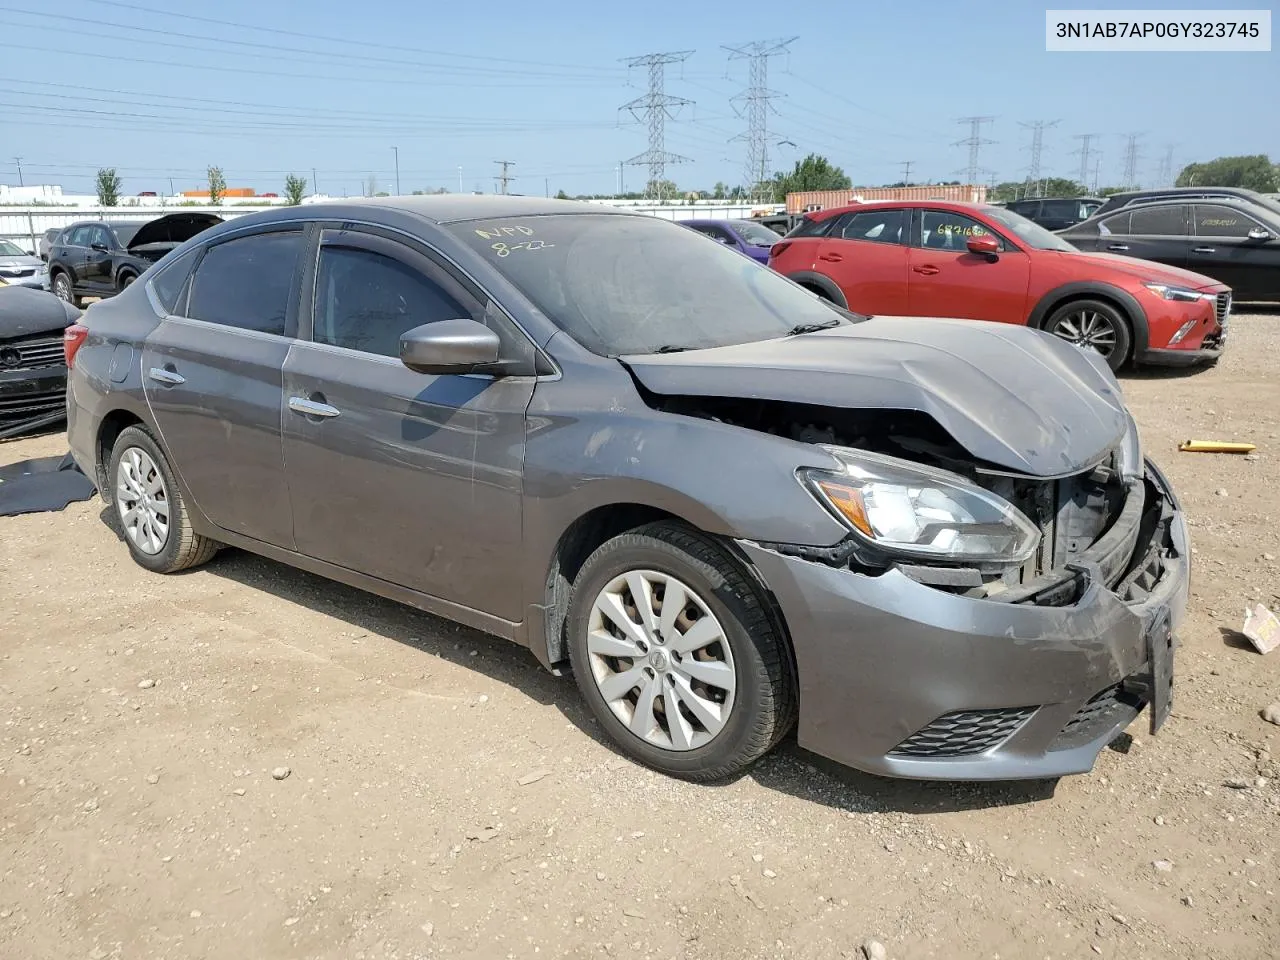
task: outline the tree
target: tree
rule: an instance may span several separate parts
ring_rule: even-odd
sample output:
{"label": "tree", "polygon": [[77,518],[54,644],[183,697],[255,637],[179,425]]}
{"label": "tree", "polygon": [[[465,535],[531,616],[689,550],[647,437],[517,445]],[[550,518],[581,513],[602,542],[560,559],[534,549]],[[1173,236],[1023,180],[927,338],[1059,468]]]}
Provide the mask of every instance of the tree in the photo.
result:
{"label": "tree", "polygon": [[726,197],[729,189],[726,183],[717,181],[713,189],[713,197],[716,199],[722,199]]}
{"label": "tree", "polygon": [[774,202],[785,202],[787,194],[794,192],[849,189],[852,185],[851,181],[841,168],[834,166],[824,157],[812,153],[797,163],[790,173],[776,173],[772,181]]}
{"label": "tree", "polygon": [[285,184],[285,194],[290,205],[299,205],[304,197],[307,186],[307,179],[290,174],[286,179]]}
{"label": "tree", "polygon": [[560,199],[565,200],[570,199],[569,195],[562,189],[560,189],[555,196],[556,199]]}
{"label": "tree", "polygon": [[987,196],[989,200],[1004,202],[1026,198],[1049,197],[1071,197],[1083,195],[1088,193],[1087,187],[1073,180],[1065,178],[1045,178],[1038,181],[1010,181],[1001,183],[988,190]]}
{"label": "tree", "polygon": [[210,205],[221,205],[226,189],[226,182],[220,167],[210,166],[207,172]]}
{"label": "tree", "polygon": [[1220,157],[1204,163],[1192,163],[1183,168],[1176,180],[1176,186],[1209,186],[1246,188],[1266,193],[1279,190],[1277,170],[1266,155]]}
{"label": "tree", "polygon": [[370,174],[367,181],[365,196],[372,197],[376,195],[378,191],[378,185],[376,177],[374,174]]}
{"label": "tree", "polygon": [[114,168],[102,168],[97,171],[96,188],[99,204],[103,206],[116,206],[119,201],[119,195],[121,187],[121,179]]}
{"label": "tree", "polygon": [[680,191],[676,183],[668,179],[649,181],[645,193],[645,197],[655,197],[660,201],[676,197],[680,195]]}

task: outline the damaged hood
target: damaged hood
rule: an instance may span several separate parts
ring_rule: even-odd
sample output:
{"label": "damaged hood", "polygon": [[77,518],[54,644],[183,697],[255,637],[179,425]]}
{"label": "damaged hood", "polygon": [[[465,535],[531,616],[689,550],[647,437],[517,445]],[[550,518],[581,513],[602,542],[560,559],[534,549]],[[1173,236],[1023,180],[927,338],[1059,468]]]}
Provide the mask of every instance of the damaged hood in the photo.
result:
{"label": "damaged hood", "polygon": [[656,394],[769,400],[850,409],[912,410],[928,414],[976,459],[1010,471],[1044,477],[1077,472],[1094,465],[1121,441],[1129,423],[1117,382],[1104,365],[1053,336],[1023,327],[978,321],[907,317],[875,317],[811,334],[701,350],[619,358],[646,389]]}
{"label": "damaged hood", "polygon": [[214,214],[202,213],[176,213],[163,216],[142,225],[126,245],[130,252],[156,244],[175,246],[211,227],[223,222],[222,218]]}

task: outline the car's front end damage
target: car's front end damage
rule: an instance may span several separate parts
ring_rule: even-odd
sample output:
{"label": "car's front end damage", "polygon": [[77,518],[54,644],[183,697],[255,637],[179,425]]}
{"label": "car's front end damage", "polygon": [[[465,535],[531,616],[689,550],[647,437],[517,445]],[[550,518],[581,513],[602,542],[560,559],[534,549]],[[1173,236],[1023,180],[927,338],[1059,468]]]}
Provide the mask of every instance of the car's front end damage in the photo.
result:
{"label": "car's front end damage", "polygon": [[[832,458],[830,467],[797,469],[796,479],[849,533],[836,543],[796,544],[739,536],[735,544],[772,593],[793,645],[800,696],[798,739],[802,746],[860,770],[900,777],[964,780],[1052,777],[1089,770],[1100,750],[1149,705],[1153,732],[1167,717],[1171,700],[1172,636],[1185,614],[1189,577],[1188,535],[1175,494],[1142,450],[1111,373],[1073,349],[1032,331],[983,325],[966,336],[934,320],[895,333],[873,322],[778,345],[767,363],[775,376],[753,383],[751,399],[726,398],[720,363],[754,364],[750,349],[727,348],[720,356],[681,355],[673,361],[628,361],[649,403],[665,410],[781,435],[818,447]],[[863,374],[856,380],[830,378],[845,362]],[[848,405],[818,403],[823,393]]]}
{"label": "car's front end damage", "polygon": [[64,419],[67,375],[63,344],[64,330],[80,316],[79,310],[48,293],[27,288],[0,288],[0,439],[52,426]]}

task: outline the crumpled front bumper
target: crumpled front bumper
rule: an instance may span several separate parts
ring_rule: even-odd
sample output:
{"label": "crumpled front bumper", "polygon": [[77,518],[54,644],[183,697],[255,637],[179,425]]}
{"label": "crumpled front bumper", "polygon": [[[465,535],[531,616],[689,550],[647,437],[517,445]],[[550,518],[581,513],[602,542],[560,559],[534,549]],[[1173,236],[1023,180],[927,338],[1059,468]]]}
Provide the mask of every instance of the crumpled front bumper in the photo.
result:
{"label": "crumpled front bumper", "polygon": [[[857,769],[893,777],[948,780],[993,780],[1053,777],[1089,771],[1102,748],[1142,710],[1144,677],[1149,674],[1148,635],[1164,621],[1175,631],[1184,618],[1189,589],[1189,546],[1186,526],[1174,494],[1158,467],[1147,461],[1148,479],[1170,521],[1155,533],[1164,538],[1161,573],[1140,602],[1126,602],[1104,583],[1090,582],[1071,606],[1046,606],[968,598],[923,585],[894,570],[875,577],[780,553],[746,540],[738,543],[776,598],[793,643],[800,691],[798,737],[800,746]],[[1151,535],[1134,550],[1137,557],[1151,548]]]}

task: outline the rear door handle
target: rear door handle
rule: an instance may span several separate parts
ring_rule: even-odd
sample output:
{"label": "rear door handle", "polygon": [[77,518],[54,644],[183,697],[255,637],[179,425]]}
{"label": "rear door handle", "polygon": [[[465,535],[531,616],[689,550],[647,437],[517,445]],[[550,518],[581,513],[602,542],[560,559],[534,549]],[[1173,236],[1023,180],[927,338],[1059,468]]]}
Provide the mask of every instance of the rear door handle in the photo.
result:
{"label": "rear door handle", "polygon": [[924,275],[929,276],[938,274],[941,270],[937,267],[932,265],[922,265],[911,268],[915,272]]}
{"label": "rear door handle", "polygon": [[288,402],[289,407],[292,411],[306,415],[327,418],[332,418],[340,415],[340,411],[335,407],[322,402],[302,397],[291,397]]}
{"label": "rear door handle", "polygon": [[837,253],[823,253],[818,255],[818,259],[829,262],[842,262],[843,256]]}
{"label": "rear door handle", "polygon": [[1130,249],[1128,245],[1124,244],[1109,244],[1107,247],[1108,250],[1123,252],[1127,251]]}
{"label": "rear door handle", "polygon": [[1216,252],[1216,248],[1210,247],[1199,247],[1193,248],[1192,252],[1199,254],[1211,254]]}
{"label": "rear door handle", "polygon": [[166,385],[179,385],[185,383],[185,377],[173,371],[157,367],[153,367],[149,369],[148,376],[153,380]]}

